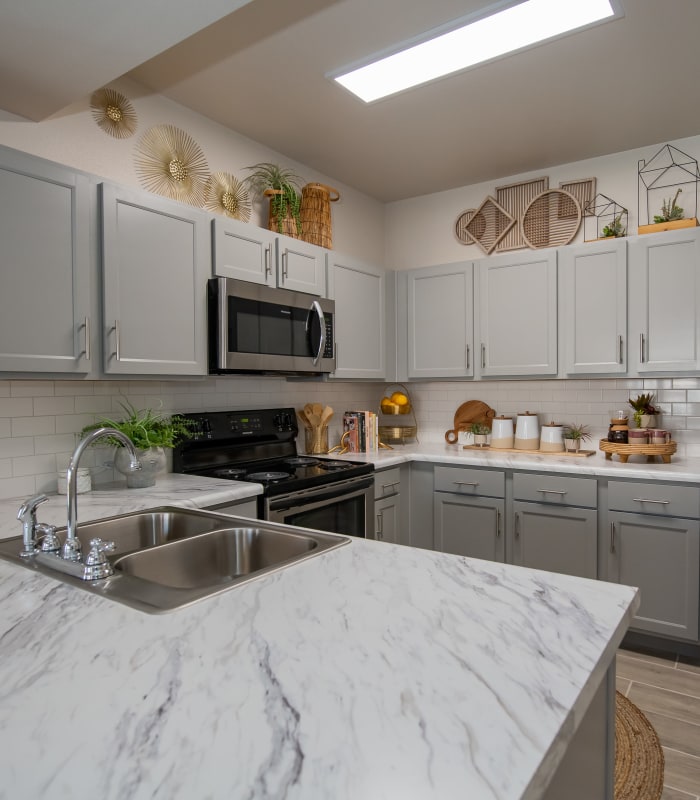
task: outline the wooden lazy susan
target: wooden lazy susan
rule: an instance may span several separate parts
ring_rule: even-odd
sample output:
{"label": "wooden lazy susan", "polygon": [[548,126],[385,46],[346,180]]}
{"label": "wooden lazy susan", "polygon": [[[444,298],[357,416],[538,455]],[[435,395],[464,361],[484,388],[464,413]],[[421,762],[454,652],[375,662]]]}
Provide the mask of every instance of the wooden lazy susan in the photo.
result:
{"label": "wooden lazy susan", "polygon": [[621,463],[627,463],[628,459],[630,455],[646,455],[648,463],[652,463],[657,456],[661,457],[662,461],[667,464],[671,462],[671,456],[676,452],[677,446],[675,440],[664,444],[626,444],[609,442],[605,439],[601,439],[599,443],[599,447],[606,455],[606,460],[611,460],[614,453],[617,454]]}

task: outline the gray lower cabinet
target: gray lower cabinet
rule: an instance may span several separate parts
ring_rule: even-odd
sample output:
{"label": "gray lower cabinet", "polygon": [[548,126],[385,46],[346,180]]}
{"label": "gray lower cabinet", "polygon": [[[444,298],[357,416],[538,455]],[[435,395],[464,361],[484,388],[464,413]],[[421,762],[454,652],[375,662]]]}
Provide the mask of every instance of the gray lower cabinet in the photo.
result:
{"label": "gray lower cabinet", "polygon": [[641,588],[641,604],[632,626],[636,630],[697,642],[700,637],[698,614],[700,599],[700,524],[698,517],[700,490],[695,487],[633,482],[610,481],[608,489],[609,501],[608,579]]}
{"label": "gray lower cabinet", "polygon": [[435,547],[439,551],[495,561],[505,561],[505,539],[503,527],[504,511],[505,476],[504,472],[445,466],[435,466],[434,522]]}
{"label": "gray lower cabinet", "polygon": [[375,522],[373,535],[375,539],[396,544],[401,543],[402,533],[406,518],[402,504],[402,470],[400,466],[375,472],[374,479],[374,493],[375,499],[374,508],[375,514],[374,518]]}
{"label": "gray lower cabinet", "polygon": [[203,375],[207,373],[206,308],[206,282],[211,272],[209,216],[198,209],[144,193],[102,183],[101,190],[103,232],[103,308],[104,371],[109,374],[188,375]]}
{"label": "gray lower cabinet", "polygon": [[42,372],[86,374],[92,370],[95,321],[91,303],[91,287],[94,283],[90,230],[92,191],[88,178],[53,163],[5,148],[0,148],[0,226],[2,289],[0,293],[0,370],[18,372]]}
{"label": "gray lower cabinet", "polygon": [[514,473],[513,478],[513,543],[510,561],[518,565],[589,578],[597,578],[597,479],[535,473]]}

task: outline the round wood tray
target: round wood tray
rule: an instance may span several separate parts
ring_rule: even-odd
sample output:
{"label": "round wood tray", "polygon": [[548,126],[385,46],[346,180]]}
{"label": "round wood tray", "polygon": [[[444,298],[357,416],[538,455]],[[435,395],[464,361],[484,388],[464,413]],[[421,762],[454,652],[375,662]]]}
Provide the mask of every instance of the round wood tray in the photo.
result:
{"label": "round wood tray", "polygon": [[611,460],[613,454],[617,454],[622,463],[627,463],[629,455],[647,455],[647,462],[653,462],[655,456],[661,456],[663,463],[670,463],[672,454],[676,453],[677,445],[675,441],[671,441],[665,444],[660,445],[646,444],[623,444],[610,442],[605,439],[601,439],[599,443],[599,449],[606,453],[606,460]]}

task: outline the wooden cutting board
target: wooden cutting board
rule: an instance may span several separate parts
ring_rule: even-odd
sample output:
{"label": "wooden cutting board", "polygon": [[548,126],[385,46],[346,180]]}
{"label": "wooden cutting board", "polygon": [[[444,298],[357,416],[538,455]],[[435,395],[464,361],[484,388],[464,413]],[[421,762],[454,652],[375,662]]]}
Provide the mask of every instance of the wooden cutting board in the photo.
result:
{"label": "wooden cutting board", "polygon": [[450,444],[455,444],[458,440],[458,436],[460,431],[470,432],[472,424],[477,423],[485,424],[491,429],[491,421],[497,413],[485,403],[477,400],[471,400],[462,404],[455,413],[453,429],[448,430],[445,434],[445,440]]}

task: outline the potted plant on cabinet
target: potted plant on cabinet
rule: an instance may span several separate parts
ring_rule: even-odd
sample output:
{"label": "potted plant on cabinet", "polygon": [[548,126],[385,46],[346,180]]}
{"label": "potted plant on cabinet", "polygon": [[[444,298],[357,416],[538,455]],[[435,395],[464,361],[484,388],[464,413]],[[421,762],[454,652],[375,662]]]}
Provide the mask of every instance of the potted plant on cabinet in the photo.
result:
{"label": "potted plant on cabinet", "polygon": [[624,237],[626,234],[626,229],[622,222],[622,215],[620,214],[603,227],[602,234],[604,235],[600,238],[615,238]]}
{"label": "potted plant on cabinet", "polygon": [[655,427],[657,423],[656,416],[660,413],[660,409],[654,405],[654,395],[651,393],[643,393],[634,398],[629,398],[629,405],[634,409],[633,417],[638,428],[651,428]]}
{"label": "potted plant on cabinet", "polygon": [[295,238],[300,238],[302,230],[300,211],[301,205],[301,199],[300,195],[302,179],[291,169],[282,167],[270,162],[262,162],[246,168],[252,173],[243,181],[250,187],[252,192],[269,198],[268,229]]}
{"label": "potted plant on cabinet", "polygon": [[476,422],[471,424],[471,433],[472,433],[475,445],[481,447],[486,446],[488,434],[490,433],[490,429],[488,425]]}
{"label": "potted plant on cabinet", "polygon": [[109,443],[116,446],[114,461],[114,468],[126,476],[127,488],[143,488],[155,485],[156,474],[164,468],[166,463],[165,448],[172,449],[180,440],[188,438],[192,435],[188,421],[177,415],[169,416],[158,413],[150,409],[138,410],[130,403],[126,402],[120,404],[126,416],[119,421],[108,417],[102,417],[82,429],[81,436],[99,427],[112,427],[129,437],[133,443],[142,466],[141,470],[133,473],[129,468],[129,454],[116,438]]}
{"label": "potted plant on cabinet", "polygon": [[569,452],[578,452],[581,447],[581,443],[591,438],[590,430],[587,425],[579,424],[569,424],[564,427],[562,434],[564,442],[565,450]]}

